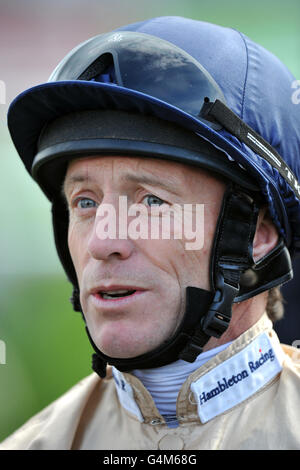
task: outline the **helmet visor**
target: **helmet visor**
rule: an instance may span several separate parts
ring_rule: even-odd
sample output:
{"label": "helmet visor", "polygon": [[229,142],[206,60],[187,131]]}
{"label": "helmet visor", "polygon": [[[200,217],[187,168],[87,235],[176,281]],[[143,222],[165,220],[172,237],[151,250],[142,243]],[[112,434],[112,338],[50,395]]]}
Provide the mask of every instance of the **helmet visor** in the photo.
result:
{"label": "helmet visor", "polygon": [[146,34],[126,31],[105,34],[95,37],[80,45],[74,50],[59,64],[48,81],[77,80],[82,80],[112,83],[147,94],[166,102],[188,113],[215,128],[220,128],[220,125],[213,125],[199,116],[200,111],[205,101],[214,102],[217,98],[225,104],[225,98],[220,88],[205,68],[186,52],[165,40]]}

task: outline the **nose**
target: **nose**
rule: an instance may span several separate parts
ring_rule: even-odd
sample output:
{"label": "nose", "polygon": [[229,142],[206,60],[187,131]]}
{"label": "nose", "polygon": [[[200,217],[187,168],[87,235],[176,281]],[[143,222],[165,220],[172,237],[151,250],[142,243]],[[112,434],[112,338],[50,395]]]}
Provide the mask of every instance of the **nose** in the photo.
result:
{"label": "nose", "polygon": [[117,203],[103,202],[98,208],[90,237],[88,241],[88,251],[93,258],[99,260],[108,260],[110,257],[115,256],[121,259],[129,258],[134,249],[133,241],[127,236],[127,214],[120,213],[119,208]]}

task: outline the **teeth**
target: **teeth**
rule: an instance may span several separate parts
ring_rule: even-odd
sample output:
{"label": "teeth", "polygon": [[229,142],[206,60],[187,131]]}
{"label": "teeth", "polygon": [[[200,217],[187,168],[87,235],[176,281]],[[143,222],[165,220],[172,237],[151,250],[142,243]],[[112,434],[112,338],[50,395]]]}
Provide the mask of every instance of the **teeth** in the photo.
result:
{"label": "teeth", "polygon": [[131,291],[129,290],[113,290],[115,291],[111,290],[113,291],[103,291],[102,294],[106,294],[110,295],[115,294],[121,294],[126,293]]}
{"label": "teeth", "polygon": [[130,295],[136,291],[132,290],[116,290],[114,291],[109,291],[103,292],[102,290],[101,294],[103,299],[111,299],[116,297],[120,297],[123,295],[128,296],[126,295]]}

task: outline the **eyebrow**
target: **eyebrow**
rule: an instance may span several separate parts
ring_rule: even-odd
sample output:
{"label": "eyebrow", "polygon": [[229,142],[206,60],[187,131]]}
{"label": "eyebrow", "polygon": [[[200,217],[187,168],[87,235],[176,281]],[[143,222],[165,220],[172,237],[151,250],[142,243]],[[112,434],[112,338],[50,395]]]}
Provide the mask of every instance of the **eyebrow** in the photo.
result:
{"label": "eyebrow", "polygon": [[142,175],[141,176],[132,174],[126,174],[123,178],[131,182],[147,184],[161,187],[161,188],[166,190],[174,194],[177,194],[176,190],[176,186],[173,181],[168,181],[167,179],[161,180],[161,179],[154,176]]}
{"label": "eyebrow", "polygon": [[[138,175],[127,173],[122,176],[122,180],[137,183],[147,184],[151,185],[158,186],[174,194],[179,194],[176,190],[176,186],[173,181],[169,181],[166,179],[162,180],[154,176],[142,175]],[[81,183],[89,181],[94,182],[93,178],[89,174],[89,176],[78,174],[69,177],[62,183],[61,193],[64,198],[66,198],[66,193],[69,187],[79,182]]]}
{"label": "eyebrow", "polygon": [[91,179],[90,177],[86,177],[83,175],[73,175],[73,176],[66,178],[63,182],[61,186],[61,195],[65,197],[66,197],[66,195],[68,188],[72,186],[78,182],[83,182],[87,181]]}

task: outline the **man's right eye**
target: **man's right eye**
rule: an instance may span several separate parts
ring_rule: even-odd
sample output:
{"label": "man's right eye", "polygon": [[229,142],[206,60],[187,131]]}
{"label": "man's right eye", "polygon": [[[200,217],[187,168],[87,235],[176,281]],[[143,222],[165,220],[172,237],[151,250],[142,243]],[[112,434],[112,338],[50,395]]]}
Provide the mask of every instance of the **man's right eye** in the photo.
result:
{"label": "man's right eye", "polygon": [[95,207],[96,202],[89,198],[79,198],[74,201],[74,207],[81,209],[89,209]]}

